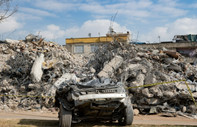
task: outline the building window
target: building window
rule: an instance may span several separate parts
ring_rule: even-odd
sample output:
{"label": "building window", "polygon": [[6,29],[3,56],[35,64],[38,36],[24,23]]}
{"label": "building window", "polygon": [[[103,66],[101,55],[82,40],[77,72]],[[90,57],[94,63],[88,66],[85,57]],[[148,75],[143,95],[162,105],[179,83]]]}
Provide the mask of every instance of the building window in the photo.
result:
{"label": "building window", "polygon": [[91,45],[91,52],[94,52],[99,48],[98,45]]}
{"label": "building window", "polygon": [[84,53],[84,45],[75,45],[74,48],[74,53]]}

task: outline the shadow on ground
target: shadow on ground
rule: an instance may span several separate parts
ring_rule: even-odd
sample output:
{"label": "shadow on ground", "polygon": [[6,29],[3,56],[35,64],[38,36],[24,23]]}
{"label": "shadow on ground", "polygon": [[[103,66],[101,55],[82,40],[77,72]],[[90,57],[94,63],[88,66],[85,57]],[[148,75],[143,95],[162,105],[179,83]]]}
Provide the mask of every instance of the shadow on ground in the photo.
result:
{"label": "shadow on ground", "polygon": [[18,124],[19,125],[33,126],[40,127],[58,127],[58,122],[59,124],[58,120],[43,120],[29,119],[21,119]]}
{"label": "shadow on ground", "polygon": [[[59,122],[57,121],[59,120],[43,120],[27,119],[23,119],[19,121],[18,125],[22,127],[24,126],[25,127],[58,127]],[[93,121],[89,122],[83,122],[75,124],[72,124],[72,127],[117,127],[121,126],[117,123],[103,122],[96,122]],[[127,127],[197,127],[195,126],[175,125],[134,125],[130,126],[124,126]]]}
{"label": "shadow on ground", "polygon": [[[28,119],[21,119],[18,124],[19,125],[24,126],[43,127],[58,127],[59,122],[57,121],[59,120],[44,120]],[[117,123],[103,122],[96,122],[93,121],[89,122],[83,122],[75,124],[72,124],[72,127],[116,127],[121,126]]]}

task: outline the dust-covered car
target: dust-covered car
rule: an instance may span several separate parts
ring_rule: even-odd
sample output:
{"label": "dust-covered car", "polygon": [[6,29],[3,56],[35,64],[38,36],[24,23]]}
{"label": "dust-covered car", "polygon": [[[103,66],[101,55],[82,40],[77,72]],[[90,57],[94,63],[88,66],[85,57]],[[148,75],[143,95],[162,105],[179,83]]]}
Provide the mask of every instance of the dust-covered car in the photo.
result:
{"label": "dust-covered car", "polygon": [[99,120],[114,121],[118,120],[119,124],[124,125],[131,125],[133,121],[133,110],[130,99],[126,90],[124,86],[125,85],[120,82],[115,83],[108,79],[95,79],[87,82],[79,83],[73,83],[71,82],[67,83],[65,82],[61,84],[62,88],[59,88],[56,93],[56,106],[60,107],[59,116],[59,126],[62,127],[70,127],[72,122],[73,123],[79,122],[83,120],[95,120],[93,119]]}

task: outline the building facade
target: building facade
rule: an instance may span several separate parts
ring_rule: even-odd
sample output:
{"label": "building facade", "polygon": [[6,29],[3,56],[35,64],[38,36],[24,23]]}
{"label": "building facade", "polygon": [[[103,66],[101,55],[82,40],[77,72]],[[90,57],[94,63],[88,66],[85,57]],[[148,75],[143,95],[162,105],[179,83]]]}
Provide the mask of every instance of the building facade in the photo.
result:
{"label": "building facade", "polygon": [[68,51],[74,54],[89,54],[95,52],[99,47],[101,45],[109,43],[113,41],[116,41],[125,43],[129,43],[131,39],[130,34],[129,32],[125,33],[118,33],[110,34],[106,34],[106,36],[96,37],[77,38],[67,38],[66,41],[66,47]]}

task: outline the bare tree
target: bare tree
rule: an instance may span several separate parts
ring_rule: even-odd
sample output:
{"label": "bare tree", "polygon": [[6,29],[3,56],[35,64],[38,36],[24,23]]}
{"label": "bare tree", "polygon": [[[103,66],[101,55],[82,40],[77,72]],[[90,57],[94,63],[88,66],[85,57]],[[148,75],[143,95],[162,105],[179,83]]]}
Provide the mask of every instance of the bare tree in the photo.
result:
{"label": "bare tree", "polygon": [[14,6],[11,5],[12,0],[0,0],[0,23],[4,20],[13,15],[17,10],[17,6],[16,5]]}

